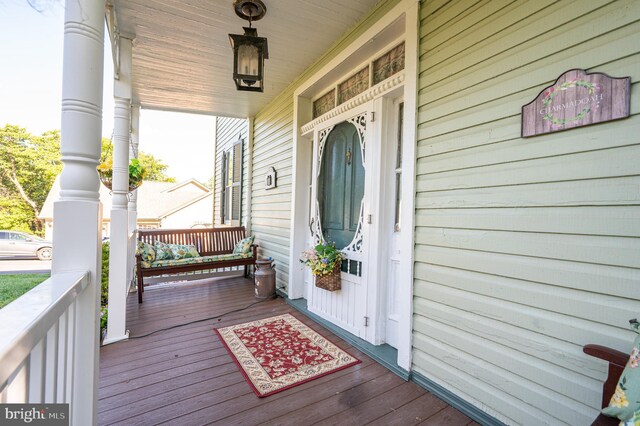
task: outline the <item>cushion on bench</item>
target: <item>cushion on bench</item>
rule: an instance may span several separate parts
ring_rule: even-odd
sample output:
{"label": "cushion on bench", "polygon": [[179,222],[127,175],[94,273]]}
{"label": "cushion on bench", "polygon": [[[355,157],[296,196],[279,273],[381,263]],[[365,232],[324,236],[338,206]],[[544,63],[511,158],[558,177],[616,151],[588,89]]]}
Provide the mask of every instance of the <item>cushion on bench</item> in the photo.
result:
{"label": "cushion on bench", "polygon": [[142,260],[145,262],[152,262],[156,260],[156,251],[154,246],[141,241],[139,241],[137,248],[136,253],[140,255]]}
{"label": "cushion on bench", "polygon": [[188,258],[195,258],[200,256],[195,245],[183,244],[169,244],[158,241],[155,241],[153,246],[144,242],[138,242],[137,253],[141,255],[141,259],[145,262],[150,263],[158,261]]}
{"label": "cushion on bench", "polygon": [[212,263],[220,261],[251,258],[253,253],[230,253],[228,254],[214,255],[191,258],[174,259],[166,260],[162,260],[151,262],[142,261],[141,266],[146,269],[180,265],[198,264],[207,263]]}
{"label": "cushion on bench", "polygon": [[236,244],[234,248],[233,253],[250,253],[251,251],[251,247],[254,241],[255,237],[252,235],[248,237],[241,240],[237,243]]}
{"label": "cushion on bench", "polygon": [[156,251],[156,261],[165,260],[169,260],[173,259],[173,254],[169,245],[159,241],[155,241],[154,243],[154,247]]}
{"label": "cushion on bench", "polygon": [[631,326],[632,330],[639,334],[634,341],[630,357],[618,381],[614,394],[611,398],[609,405],[602,410],[602,413],[608,416],[616,417],[623,422],[630,421],[633,425],[636,419],[640,417],[640,323],[635,320],[631,320]]}
{"label": "cushion on bench", "polygon": [[178,260],[181,259],[196,258],[201,257],[196,248],[195,245],[179,244],[167,244],[170,248],[174,259]]}

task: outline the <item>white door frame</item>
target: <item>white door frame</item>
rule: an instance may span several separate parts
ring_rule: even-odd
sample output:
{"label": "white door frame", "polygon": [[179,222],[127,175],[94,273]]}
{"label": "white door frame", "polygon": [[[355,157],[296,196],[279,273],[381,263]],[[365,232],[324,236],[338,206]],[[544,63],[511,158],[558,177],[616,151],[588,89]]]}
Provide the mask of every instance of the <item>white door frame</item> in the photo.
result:
{"label": "white door frame", "polygon": [[[401,313],[398,341],[398,366],[408,371],[411,366],[413,295],[414,219],[415,185],[418,46],[419,24],[419,2],[412,0],[402,0],[339,53],[318,70],[295,90],[293,98],[293,166],[290,241],[290,252],[291,266],[289,271],[288,298],[295,299],[305,296],[304,271],[296,261],[305,248],[309,226],[307,220],[309,213],[309,186],[308,159],[312,152],[312,135],[308,132],[312,119],[312,97],[319,94],[316,86],[324,84],[328,76],[342,77],[335,74],[340,64],[353,63],[354,67],[362,61],[360,48],[375,43],[378,35],[399,22],[403,24],[405,47],[405,70],[369,90],[362,102],[381,96],[402,84],[404,103],[403,132],[404,136],[402,186],[405,191],[403,195],[401,220],[405,228],[410,230],[410,237],[401,242],[404,256],[401,271],[401,281],[398,286],[398,306]],[[357,100],[351,100],[315,120],[326,119],[358,105]]]}

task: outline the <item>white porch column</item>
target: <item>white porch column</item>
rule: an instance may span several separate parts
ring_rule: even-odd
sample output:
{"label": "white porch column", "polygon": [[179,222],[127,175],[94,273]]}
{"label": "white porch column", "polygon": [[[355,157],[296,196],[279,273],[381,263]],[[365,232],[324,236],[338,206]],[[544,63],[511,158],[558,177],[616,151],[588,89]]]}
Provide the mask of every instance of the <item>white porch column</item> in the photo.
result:
{"label": "white porch column", "polygon": [[126,329],[126,298],[128,289],[129,243],[129,214],[128,210],[129,176],[128,170],[129,160],[129,147],[131,116],[131,73],[132,43],[130,39],[120,37],[120,68],[119,79],[114,81],[114,95],[115,101],[113,142],[113,166],[112,199],[109,268],[109,293],[107,335],[104,340],[105,345],[129,338]]}
{"label": "white porch column", "polygon": [[[131,139],[129,156],[132,158],[138,158],[139,136],[140,105],[132,105],[131,110],[131,118],[130,133]],[[130,217],[134,220],[130,221],[130,230],[132,231],[136,229],[137,203],[137,189],[130,194],[128,208],[130,212]]]}
{"label": "white porch column", "polygon": [[66,0],[65,8],[61,133],[61,157],[64,167],[60,180],[61,189],[60,200],[54,203],[54,216],[56,221],[53,233],[53,244],[55,251],[52,267],[52,276],[69,271],[90,272],[90,284],[78,297],[75,318],[75,344],[73,348],[73,366],[71,391],[69,396],[71,425],[91,425],[97,423],[97,395],[99,344],[99,324],[98,320],[101,261],[101,205],[99,199],[99,183],[96,167],[99,163],[101,147],[104,22],[104,1],[86,0]]}
{"label": "white porch column", "polygon": [[[128,222],[130,240],[128,247],[129,251],[127,257],[128,261],[127,272],[127,291],[129,290],[134,278],[135,256],[137,237],[136,233],[137,223],[137,198],[138,190],[136,189],[130,194],[128,206],[129,216],[129,224]],[[131,139],[129,156],[132,158],[138,158],[139,134],[139,129],[140,105],[132,105],[131,110],[131,116],[130,135]]]}

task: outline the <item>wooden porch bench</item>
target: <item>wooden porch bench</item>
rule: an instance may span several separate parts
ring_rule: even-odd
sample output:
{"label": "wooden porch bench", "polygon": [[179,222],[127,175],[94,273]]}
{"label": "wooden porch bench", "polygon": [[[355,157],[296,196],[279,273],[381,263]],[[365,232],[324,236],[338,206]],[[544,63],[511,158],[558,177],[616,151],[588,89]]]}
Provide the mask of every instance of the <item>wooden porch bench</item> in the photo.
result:
{"label": "wooden porch bench", "polygon": [[244,275],[248,276],[248,265],[254,265],[257,258],[257,244],[252,244],[251,249],[251,257],[212,260],[209,256],[232,254],[237,243],[246,237],[244,227],[221,227],[217,228],[183,229],[162,229],[138,230],[138,241],[153,245],[156,240],[168,244],[183,244],[194,245],[205,262],[199,263],[153,266],[142,260],[140,254],[136,254],[136,268],[138,303],[143,303],[144,277],[150,277],[203,270],[208,270],[236,266],[245,266]]}
{"label": "wooden porch bench", "polygon": [[[610,400],[615,390],[618,381],[629,359],[629,355],[617,350],[604,346],[592,344],[588,344],[583,347],[583,352],[587,354],[609,362],[608,376],[603,385],[602,408],[608,406]],[[620,421],[616,418],[610,417],[601,414],[593,421],[592,426],[611,426],[618,425]]]}

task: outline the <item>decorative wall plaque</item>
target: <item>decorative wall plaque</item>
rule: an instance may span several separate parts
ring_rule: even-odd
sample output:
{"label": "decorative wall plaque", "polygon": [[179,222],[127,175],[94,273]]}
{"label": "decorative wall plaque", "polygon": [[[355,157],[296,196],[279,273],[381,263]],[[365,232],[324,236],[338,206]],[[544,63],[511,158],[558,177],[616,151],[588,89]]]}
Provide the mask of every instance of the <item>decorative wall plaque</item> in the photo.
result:
{"label": "decorative wall plaque", "polygon": [[614,78],[602,73],[595,73],[589,74],[585,71],[580,69],[574,69],[566,72],[559,77],[554,84],[546,88],[530,103],[522,107],[522,137],[527,137],[564,130],[628,117],[630,113],[630,77]]}
{"label": "decorative wall plaque", "polygon": [[267,172],[265,176],[265,189],[272,189],[277,187],[277,173],[274,167],[270,167]]}

